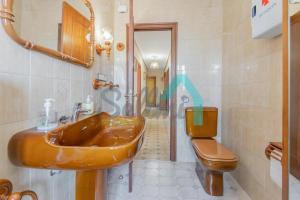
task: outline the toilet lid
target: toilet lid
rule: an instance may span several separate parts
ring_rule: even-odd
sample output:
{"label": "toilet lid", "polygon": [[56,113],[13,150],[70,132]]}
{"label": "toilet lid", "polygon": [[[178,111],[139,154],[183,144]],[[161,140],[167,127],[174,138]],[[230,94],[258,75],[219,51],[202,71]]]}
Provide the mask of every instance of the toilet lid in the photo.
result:
{"label": "toilet lid", "polygon": [[203,159],[209,160],[212,161],[228,161],[226,162],[238,161],[238,157],[229,150],[222,145],[220,144],[216,141],[212,139],[193,139],[192,142],[192,144],[198,156],[199,156]]}

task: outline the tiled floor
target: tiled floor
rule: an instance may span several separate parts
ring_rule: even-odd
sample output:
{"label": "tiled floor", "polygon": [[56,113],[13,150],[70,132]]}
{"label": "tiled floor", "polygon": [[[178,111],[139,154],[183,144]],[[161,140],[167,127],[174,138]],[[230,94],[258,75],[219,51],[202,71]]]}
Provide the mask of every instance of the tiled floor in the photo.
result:
{"label": "tiled floor", "polygon": [[134,162],[133,177],[133,193],[128,193],[128,165],[123,166],[109,171],[109,200],[212,200],[216,199],[225,200],[251,200],[248,196],[228,173],[224,176],[225,186],[225,193],[224,197],[212,197],[206,194],[201,185],[195,173],[195,163],[176,163],[168,161],[169,159],[169,121],[168,114],[155,109],[145,111],[144,115],[147,121],[146,126],[145,140],[141,151],[137,156]]}
{"label": "tiled floor", "polygon": [[143,116],[149,119],[167,119],[169,117],[168,112],[168,111],[159,110],[158,108],[146,108],[144,112],[143,111]]}
{"label": "tiled floor", "polygon": [[143,115],[145,116],[146,120],[146,127],[145,138],[143,146],[141,150],[137,156],[136,159],[141,160],[149,159],[164,160],[169,160],[170,158],[170,143],[169,124],[169,120],[168,113],[163,111],[159,111],[158,109],[150,109],[152,110],[147,110]]}
{"label": "tiled floor", "polygon": [[248,196],[229,174],[225,174],[224,180],[225,182],[225,195],[222,197],[212,197],[206,194],[200,184],[199,180],[198,180],[194,170],[195,164],[193,163],[174,163],[167,161],[145,160],[134,161],[134,178],[133,176],[134,184],[133,193],[128,193],[128,166],[124,166],[110,171],[109,176],[109,200],[216,200],[251,200]]}

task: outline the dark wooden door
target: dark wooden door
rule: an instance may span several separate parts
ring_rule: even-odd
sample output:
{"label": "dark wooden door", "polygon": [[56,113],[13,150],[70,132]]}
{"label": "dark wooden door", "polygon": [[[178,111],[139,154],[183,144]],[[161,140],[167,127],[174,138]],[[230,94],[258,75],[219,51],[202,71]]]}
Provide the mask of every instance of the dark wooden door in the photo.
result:
{"label": "dark wooden door", "polygon": [[[170,74],[169,73],[169,69],[165,72],[164,77],[164,89],[165,93],[169,93],[169,85],[170,83],[169,78]],[[168,96],[171,94],[167,94],[166,104],[165,106],[166,110],[169,110],[169,101],[170,97]]]}
{"label": "dark wooden door", "polygon": [[146,92],[147,106],[150,107],[156,107],[156,77],[147,77],[147,94]]}
{"label": "dark wooden door", "polygon": [[291,28],[291,66],[290,89],[290,169],[291,174],[300,180],[300,13],[298,13],[292,17]]}
{"label": "dark wooden door", "polygon": [[164,72],[163,80],[164,82],[164,88],[162,96],[161,94],[160,103],[160,109],[163,110],[169,110],[169,96],[168,92],[169,88],[168,89],[169,85],[169,68],[168,70]]}
{"label": "dark wooden door", "polygon": [[138,63],[137,70],[137,115],[141,115],[141,108],[142,110],[141,105],[141,77],[142,79],[141,74],[141,67],[140,63]]}

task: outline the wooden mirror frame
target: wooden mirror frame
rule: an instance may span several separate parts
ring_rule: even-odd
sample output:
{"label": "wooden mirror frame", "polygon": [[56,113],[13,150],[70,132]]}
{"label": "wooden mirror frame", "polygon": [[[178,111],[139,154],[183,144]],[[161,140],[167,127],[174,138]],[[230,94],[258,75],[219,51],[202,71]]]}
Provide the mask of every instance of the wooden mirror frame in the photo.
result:
{"label": "wooden mirror frame", "polygon": [[14,16],[15,18],[13,11],[14,0],[0,0],[1,1],[0,8],[0,19],[2,19],[2,22],[4,29],[9,36],[17,43],[26,49],[36,51],[55,58],[75,64],[84,66],[84,67],[88,68],[92,66],[94,62],[95,39],[95,26],[94,24],[95,20],[95,16],[93,8],[91,4],[90,0],[81,0],[86,6],[89,9],[90,13],[90,24],[91,22],[90,30],[91,38],[90,36],[91,48],[91,52],[89,62],[84,62],[78,59],[55,50],[42,46],[35,44],[31,41],[21,38],[16,32],[13,25],[14,21]]}

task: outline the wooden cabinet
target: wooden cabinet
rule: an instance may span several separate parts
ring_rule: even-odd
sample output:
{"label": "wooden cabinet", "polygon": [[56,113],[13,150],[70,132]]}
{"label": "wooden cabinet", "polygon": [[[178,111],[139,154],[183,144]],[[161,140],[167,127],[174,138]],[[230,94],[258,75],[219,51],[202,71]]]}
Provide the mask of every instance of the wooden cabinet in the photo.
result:
{"label": "wooden cabinet", "polygon": [[[169,82],[169,69],[165,72],[164,73],[164,78],[163,76],[164,82],[164,89],[163,93],[160,98],[160,109],[163,110],[169,110],[169,99],[168,94],[165,94],[168,92]],[[165,98],[166,97],[168,98]]]}
{"label": "wooden cabinet", "polygon": [[291,57],[290,88],[290,173],[298,179],[300,180],[300,55],[299,57],[300,51],[300,13],[298,13],[292,17],[291,30]]}

